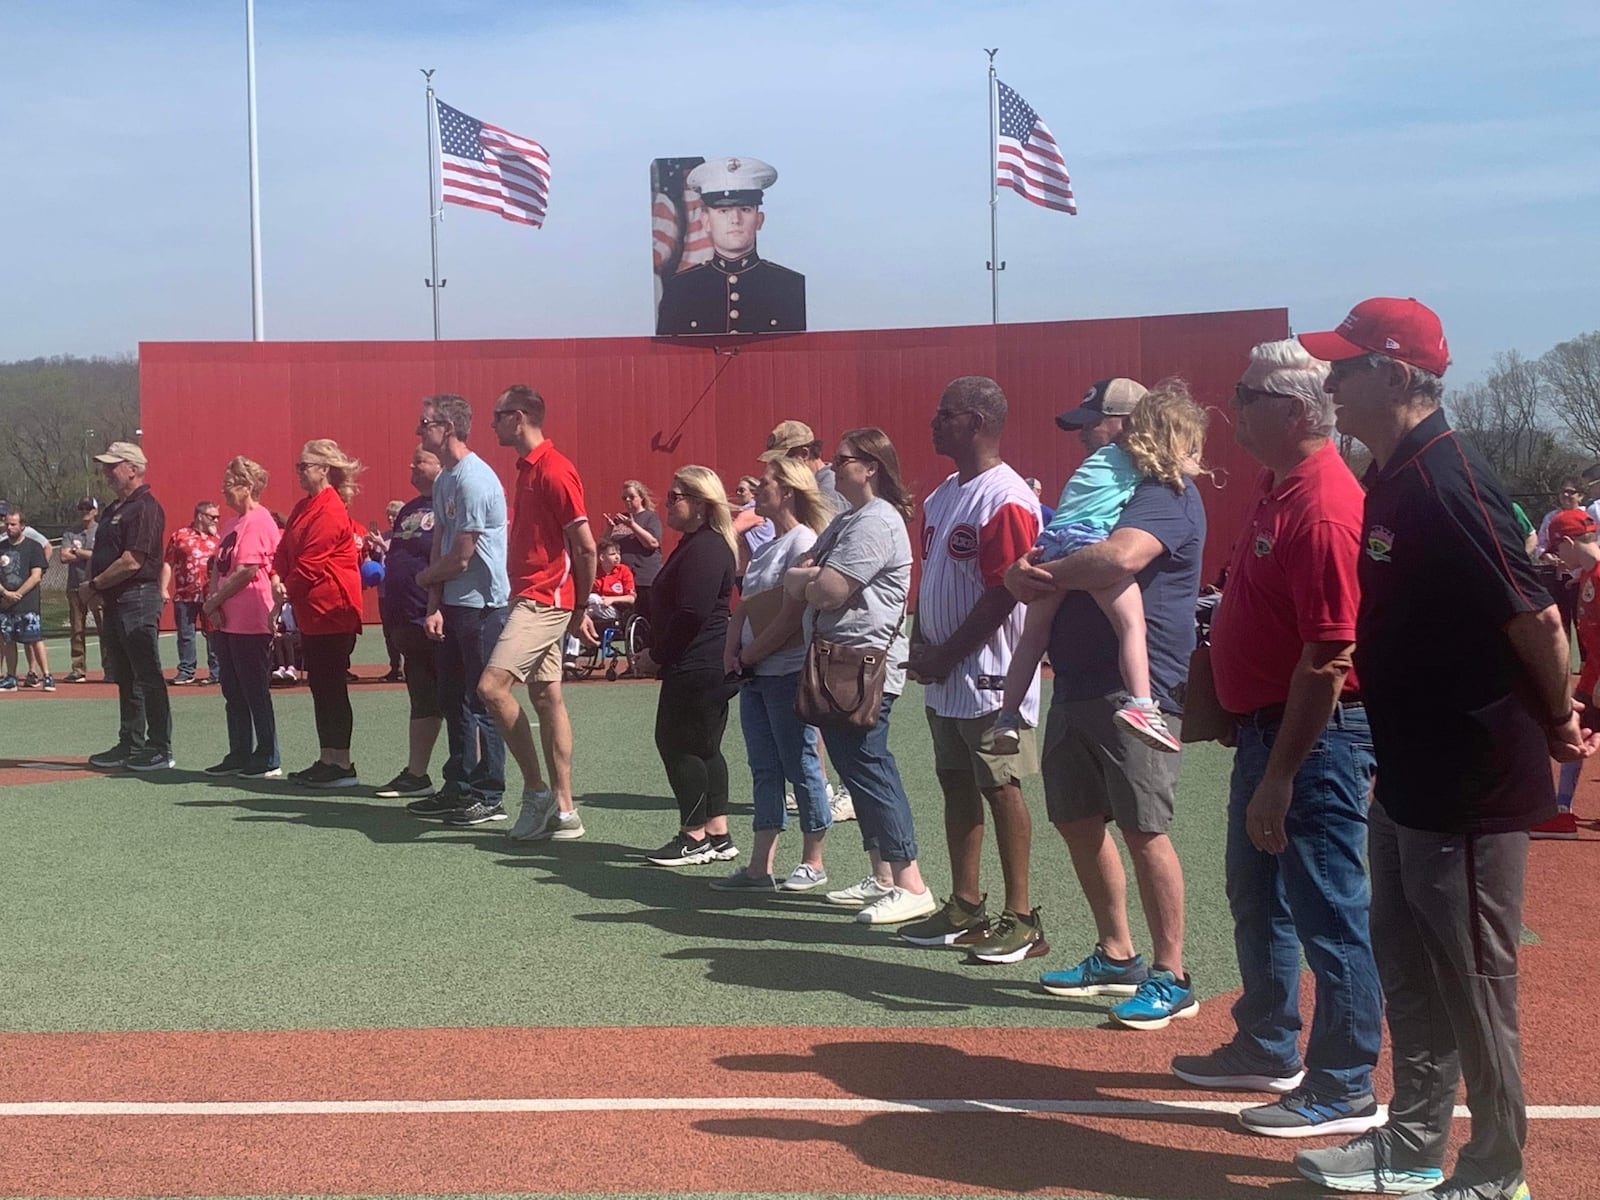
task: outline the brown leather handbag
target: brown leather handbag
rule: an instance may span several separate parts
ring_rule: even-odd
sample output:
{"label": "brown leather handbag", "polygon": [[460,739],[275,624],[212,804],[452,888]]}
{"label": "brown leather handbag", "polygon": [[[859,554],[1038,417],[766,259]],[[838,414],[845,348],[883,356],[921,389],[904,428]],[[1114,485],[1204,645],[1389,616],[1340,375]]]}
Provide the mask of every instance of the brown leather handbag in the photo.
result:
{"label": "brown leather handbag", "polygon": [[889,648],[845,646],[814,637],[808,646],[794,708],[796,715],[806,723],[821,728],[839,728],[872,729],[877,723],[883,699],[888,665]]}

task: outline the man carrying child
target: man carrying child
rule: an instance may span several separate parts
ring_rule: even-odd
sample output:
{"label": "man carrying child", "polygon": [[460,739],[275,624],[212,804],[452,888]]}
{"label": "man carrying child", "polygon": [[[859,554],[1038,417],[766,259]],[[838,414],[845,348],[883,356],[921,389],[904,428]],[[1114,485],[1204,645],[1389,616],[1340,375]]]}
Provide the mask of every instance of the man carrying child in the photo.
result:
{"label": "man carrying child", "polygon": [[[1097,927],[1097,946],[1075,967],[1042,975],[1040,984],[1055,995],[1126,995],[1110,1014],[1124,1026],[1150,1030],[1198,1013],[1198,1001],[1183,964],[1183,875],[1169,836],[1182,755],[1153,748],[1119,715],[1132,683],[1123,677],[1121,642],[1097,597],[1114,595],[1132,581],[1140,591],[1152,699],[1170,722],[1182,717],[1177,691],[1185,679],[1195,639],[1195,615],[1206,517],[1193,479],[1206,421],[1181,380],[1167,380],[1145,396],[1132,380],[1108,380],[1096,384],[1062,423],[1076,428],[1090,453],[1116,440],[1128,445],[1137,407],[1162,465],[1137,484],[1106,538],[1051,561],[1035,561],[1032,551],[1006,572],[1007,589],[1026,604],[1060,597],[1048,646],[1056,677],[1040,758],[1049,817],[1064,838]],[[1123,832],[1151,932],[1153,962],[1136,952],[1129,927],[1123,863],[1106,829],[1111,821]]]}

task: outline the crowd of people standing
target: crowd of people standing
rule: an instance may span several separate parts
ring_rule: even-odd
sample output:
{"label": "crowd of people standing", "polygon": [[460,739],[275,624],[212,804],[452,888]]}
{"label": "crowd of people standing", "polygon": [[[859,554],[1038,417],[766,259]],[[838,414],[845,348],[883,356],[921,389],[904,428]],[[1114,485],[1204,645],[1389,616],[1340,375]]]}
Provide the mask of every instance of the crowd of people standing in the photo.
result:
{"label": "crowd of people standing", "polygon": [[[829,766],[853,797],[866,873],[825,899],[920,946],[959,948],[975,963],[1018,963],[1051,950],[1028,884],[1033,822],[1020,785],[1035,773],[1094,919],[1095,941],[1080,960],[1039,979],[1056,996],[1111,996],[1113,1021],[1152,1031],[1197,1014],[1201,998],[1184,960],[1184,873],[1171,839],[1185,741],[1219,740],[1233,750],[1225,871],[1242,986],[1231,1039],[1208,1054],[1174,1057],[1173,1074],[1198,1087],[1265,1093],[1238,1120],[1263,1137],[1350,1139],[1295,1156],[1301,1175],[1333,1191],[1420,1192],[1441,1200],[1527,1200],[1515,979],[1529,833],[1559,816],[1552,760],[1569,810],[1575,763],[1600,749],[1589,708],[1600,643],[1574,697],[1562,612],[1586,635],[1600,630],[1600,529],[1575,480],[1534,540],[1566,570],[1553,600],[1509,496],[1439,407],[1449,351],[1437,316],[1415,300],[1369,299],[1334,329],[1254,347],[1228,404],[1236,440],[1261,465],[1206,646],[1197,648],[1195,616],[1205,538],[1206,415],[1180,380],[1101,379],[1056,420],[1088,454],[1047,521],[1035,487],[1004,461],[1008,401],[991,378],[954,379],[929,413],[933,449],[954,467],[917,509],[889,434],[875,426],[844,430],[831,453],[803,421],[779,423],[732,493],[709,467],[680,465],[660,501],[633,479],[596,539],[577,467],[544,435],[545,399],[520,384],[501,392],[488,416],[496,443],[517,455],[511,498],[472,448],[473,406],[454,394],[423,401],[410,463],[414,490],[382,539],[384,622],[411,695],[408,763],[380,792],[418,815],[468,827],[506,821],[514,839],[573,840],[586,832],[573,800],[572,731],[561,691],[565,647],[628,596],[650,621],[650,649],[632,665],[660,679],[654,739],[677,810],[672,837],[644,858],[668,868],[737,860],[723,736],[736,698],[755,810],[749,860],[709,886],[749,894],[824,888]],[[269,473],[243,456],[223,468],[227,520],[210,504],[169,544],[140,447],[118,442],[97,458],[115,495],[92,542],[63,548],[79,577],[74,612],[99,611],[105,660],[121,699],[118,743],[89,763],[148,772],[172,767],[172,717],[154,640],[164,597],[181,606],[179,684],[196,677],[198,624],[225,697],[229,753],[207,774],[273,778],[281,773],[269,683],[274,614],[293,607],[313,699],[320,757],[290,779],[313,789],[356,785],[348,669],[360,623],[363,531],[349,512],[362,467],[331,440],[315,439],[293,465],[303,493],[281,530],[261,503]],[[951,878],[943,902],[921,872],[914,818],[888,734],[909,680],[919,683],[943,805]],[[5,628],[27,629],[18,602],[37,589],[41,553],[13,512],[6,524]],[[1004,902],[992,917],[979,872],[992,817]],[[1464,1079],[1473,1133],[1444,1172],[1455,1092]],[[792,790],[802,832],[799,864],[784,874],[776,859]],[[1372,1080],[1386,1022],[1394,1055],[1394,1094],[1384,1114]],[[1373,463],[1359,484],[1331,440],[1336,429],[1364,443]],[[1300,954],[1316,980],[1310,1038],[1301,1056]],[[1132,929],[1118,836],[1143,903],[1147,942]],[[514,823],[504,805],[508,749],[524,782]],[[438,789],[428,770],[441,726],[449,744]],[[1041,713],[1039,655],[1047,647],[1055,680]],[[514,689],[521,684],[539,721],[539,742]]]}

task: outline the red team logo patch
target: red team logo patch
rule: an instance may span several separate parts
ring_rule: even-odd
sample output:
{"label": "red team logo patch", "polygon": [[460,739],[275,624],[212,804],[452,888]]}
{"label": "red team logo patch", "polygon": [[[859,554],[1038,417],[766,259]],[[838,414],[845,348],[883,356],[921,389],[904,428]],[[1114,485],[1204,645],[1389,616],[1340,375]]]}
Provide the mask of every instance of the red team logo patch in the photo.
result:
{"label": "red team logo patch", "polygon": [[979,531],[971,524],[959,524],[952,529],[947,539],[947,552],[952,559],[967,560],[977,558],[979,551]]}

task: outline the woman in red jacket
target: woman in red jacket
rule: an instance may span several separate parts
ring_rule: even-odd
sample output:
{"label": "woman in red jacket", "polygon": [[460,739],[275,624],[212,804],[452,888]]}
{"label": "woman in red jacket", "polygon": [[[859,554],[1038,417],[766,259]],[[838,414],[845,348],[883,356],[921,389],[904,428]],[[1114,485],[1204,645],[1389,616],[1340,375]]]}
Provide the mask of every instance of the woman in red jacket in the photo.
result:
{"label": "woman in red jacket", "polygon": [[274,559],[274,568],[287,593],[300,633],[321,751],[319,760],[304,770],[290,773],[290,779],[304,786],[320,788],[352,787],[360,785],[350,754],[353,719],[346,678],[355,641],[362,628],[359,539],[348,506],[357,490],[355,480],[362,467],[328,438],[307,442],[295,467],[299,484],[308,493],[292,510]]}

